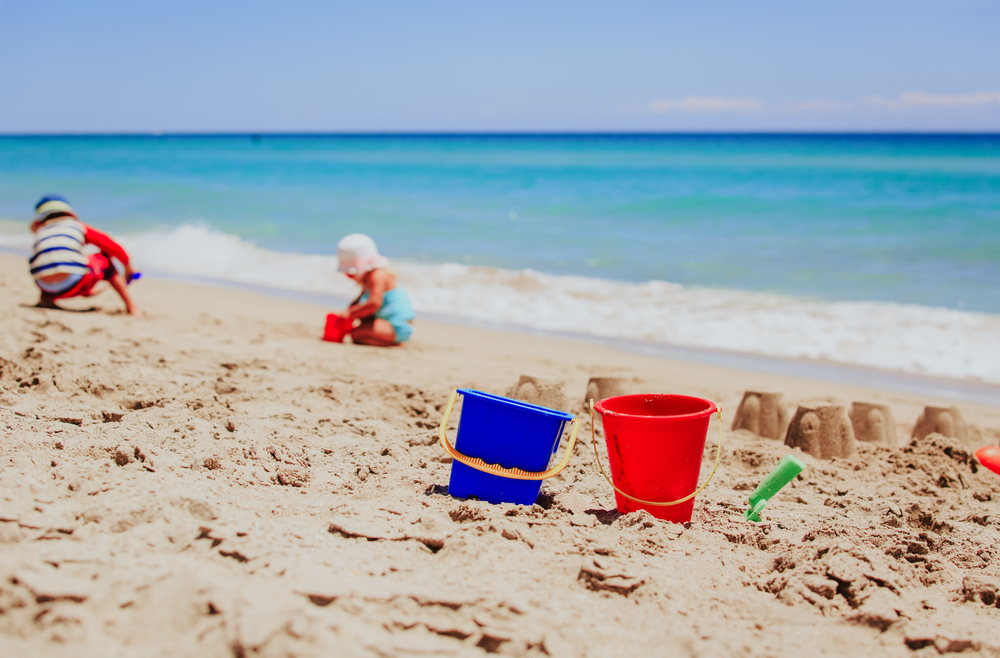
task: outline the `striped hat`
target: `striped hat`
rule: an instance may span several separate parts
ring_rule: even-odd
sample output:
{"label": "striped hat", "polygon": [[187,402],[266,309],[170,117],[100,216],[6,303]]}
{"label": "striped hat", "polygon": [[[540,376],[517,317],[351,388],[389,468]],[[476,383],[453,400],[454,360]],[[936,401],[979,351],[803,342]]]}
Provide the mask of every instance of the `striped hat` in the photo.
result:
{"label": "striped hat", "polygon": [[47,219],[52,215],[58,213],[62,213],[77,217],[75,212],[64,197],[57,195],[47,195],[38,202],[35,207],[35,221],[43,221]]}

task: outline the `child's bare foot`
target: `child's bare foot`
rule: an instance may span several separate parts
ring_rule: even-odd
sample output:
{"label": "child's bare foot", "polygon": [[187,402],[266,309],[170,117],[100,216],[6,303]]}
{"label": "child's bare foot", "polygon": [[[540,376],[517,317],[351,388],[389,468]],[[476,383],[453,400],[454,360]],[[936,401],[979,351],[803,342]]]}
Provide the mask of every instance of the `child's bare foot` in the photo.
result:
{"label": "child's bare foot", "polygon": [[130,308],[132,309],[128,309],[128,313],[132,316],[134,317],[141,318],[145,316],[145,315],[141,310],[134,308]]}

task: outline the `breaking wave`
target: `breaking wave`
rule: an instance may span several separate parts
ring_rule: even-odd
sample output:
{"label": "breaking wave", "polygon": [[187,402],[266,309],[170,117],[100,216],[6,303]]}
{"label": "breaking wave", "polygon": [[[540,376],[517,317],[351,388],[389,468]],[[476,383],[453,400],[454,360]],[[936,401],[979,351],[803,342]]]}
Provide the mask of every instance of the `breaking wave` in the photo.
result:
{"label": "breaking wave", "polygon": [[[537,329],[673,345],[724,350],[778,357],[811,359],[917,374],[1000,383],[1000,315],[882,302],[828,302],[767,293],[685,286],[662,281],[635,283],[577,276],[552,275],[530,270],[515,271],[450,263],[433,265],[396,260],[392,262],[418,311]],[[337,272],[337,257],[274,252],[205,226],[187,224],[171,230],[129,236],[122,239],[140,268],[348,298],[356,293],[356,285]],[[26,248],[27,238],[3,233],[0,243]]]}

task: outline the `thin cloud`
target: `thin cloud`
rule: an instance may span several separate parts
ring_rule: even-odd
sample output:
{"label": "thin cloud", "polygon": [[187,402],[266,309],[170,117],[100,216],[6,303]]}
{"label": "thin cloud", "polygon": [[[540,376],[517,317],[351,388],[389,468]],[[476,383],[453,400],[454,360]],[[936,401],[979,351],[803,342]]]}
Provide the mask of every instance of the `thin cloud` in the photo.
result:
{"label": "thin cloud", "polygon": [[707,97],[689,96],[679,100],[659,100],[651,102],[646,106],[646,110],[651,113],[666,113],[675,112],[698,113],[739,112],[758,111],[764,108],[765,104],[759,99],[751,97],[728,98],[718,97]]}
{"label": "thin cloud", "polygon": [[994,92],[979,91],[971,93],[945,95],[922,92],[905,92],[893,98],[881,96],[872,96],[859,100],[844,101],[830,98],[821,98],[798,101],[789,99],[769,103],[754,97],[689,96],[679,99],[656,100],[644,105],[623,107],[622,111],[628,113],[657,114],[681,113],[690,114],[743,113],[791,114],[849,114],[857,112],[885,111],[900,112],[932,108],[961,109],[979,109],[1000,105],[1000,91]]}
{"label": "thin cloud", "polygon": [[864,105],[896,111],[900,111],[909,109],[934,107],[941,108],[980,108],[992,105],[1000,105],[1000,92],[988,92],[980,91],[972,93],[947,95],[931,94],[920,92],[906,92],[893,99],[889,99],[879,96],[868,97],[864,101]]}
{"label": "thin cloud", "polygon": [[841,101],[834,99],[823,98],[803,101],[794,101],[788,100],[768,106],[769,108],[778,112],[784,112],[793,114],[814,113],[820,114],[843,113],[851,113],[856,107],[856,103],[849,101]]}

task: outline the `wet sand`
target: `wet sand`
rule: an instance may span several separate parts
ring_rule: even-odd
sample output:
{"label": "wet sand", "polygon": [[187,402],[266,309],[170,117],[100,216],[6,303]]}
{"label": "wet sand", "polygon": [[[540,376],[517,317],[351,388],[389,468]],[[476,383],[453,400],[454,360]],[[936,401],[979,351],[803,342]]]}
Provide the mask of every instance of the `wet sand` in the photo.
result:
{"label": "wet sand", "polygon": [[[410,346],[387,350],[320,342],[324,308],[243,291],[151,279],[136,283],[133,292],[148,318],[127,318],[113,292],[65,306],[98,310],[81,314],[29,308],[37,298],[20,258],[0,254],[0,597],[0,632],[10,655],[208,656],[449,655],[911,655],[1000,655],[996,588],[1000,580],[1000,477],[974,466],[970,445],[935,435],[910,446],[909,435],[925,404],[951,405],[950,401],[876,389],[660,359],[579,341],[420,321]],[[588,417],[569,469],[544,485],[538,505],[523,508],[448,497],[449,460],[437,444],[436,428],[451,388],[464,385],[503,395],[524,374],[561,378],[577,415],[591,375],[638,377],[648,392],[686,393],[719,401],[724,409],[724,455],[714,481],[697,499],[691,524],[674,526],[640,512],[621,517],[594,462]],[[790,448],[728,427],[745,388],[780,389],[793,410],[797,401],[826,398],[887,404],[895,417],[901,450],[860,443],[858,458],[822,461],[795,451],[809,468],[769,504],[759,525],[742,520],[748,493]],[[975,443],[1000,443],[1000,408],[960,403]],[[702,474],[707,475],[719,428],[712,421]]]}

